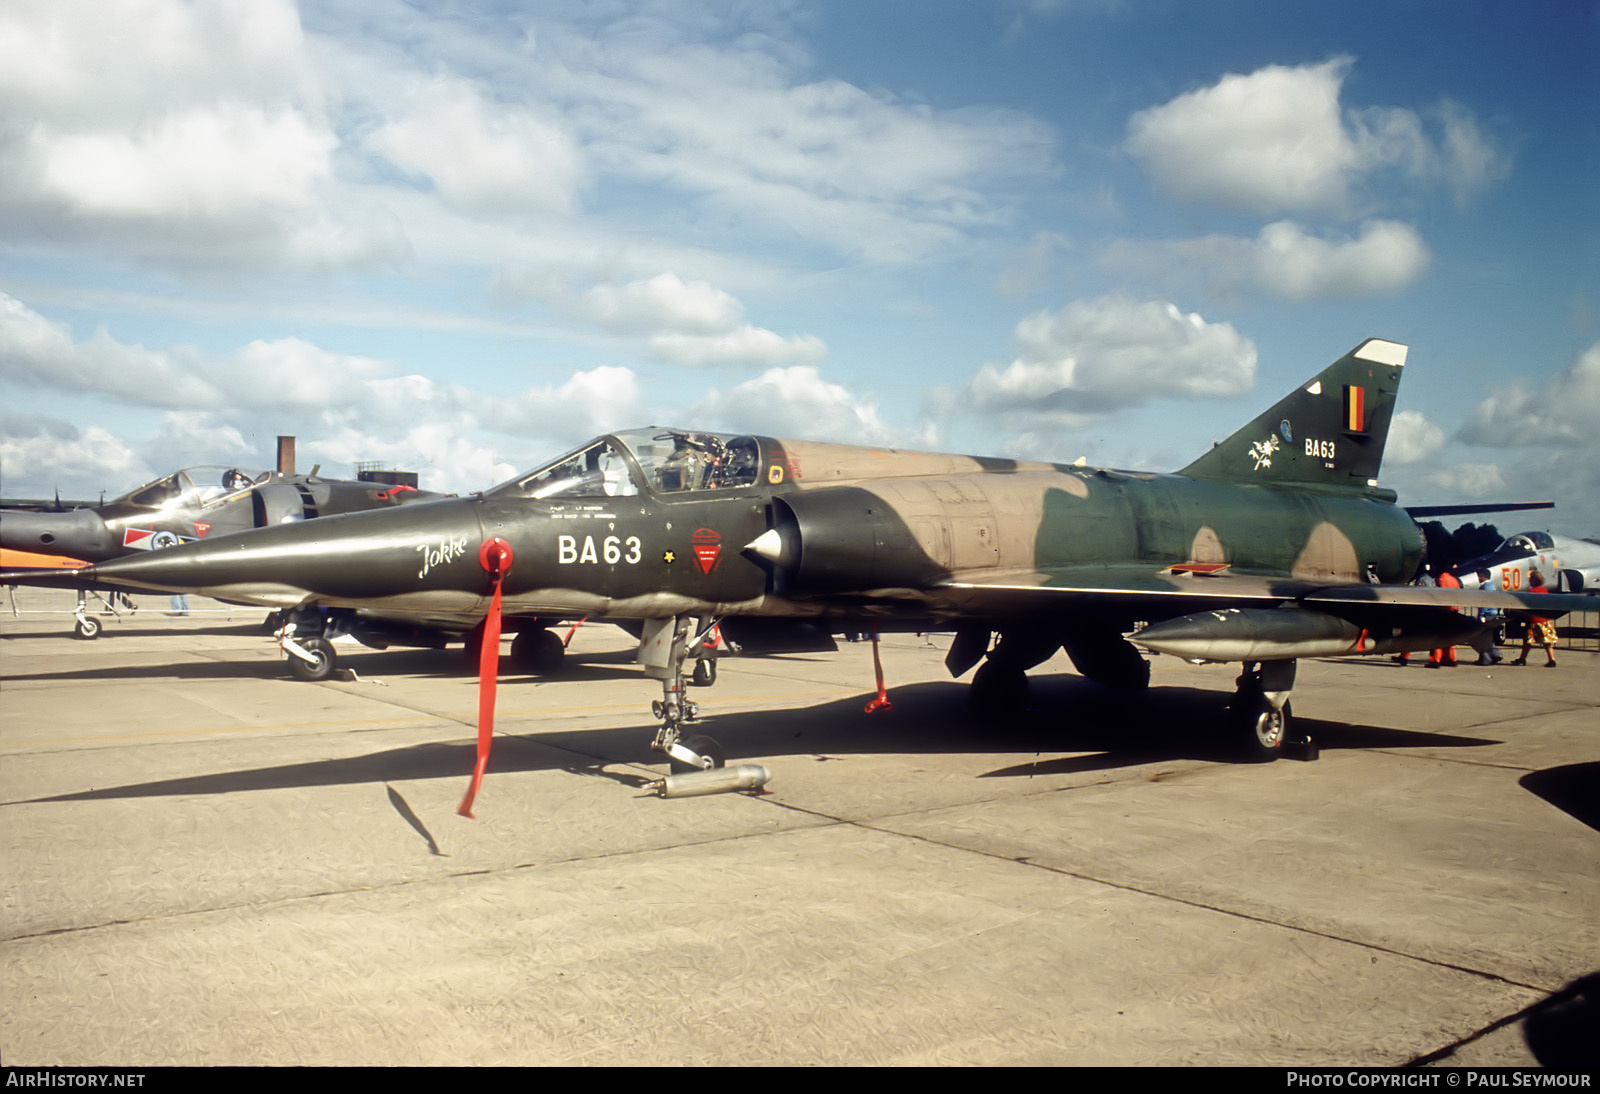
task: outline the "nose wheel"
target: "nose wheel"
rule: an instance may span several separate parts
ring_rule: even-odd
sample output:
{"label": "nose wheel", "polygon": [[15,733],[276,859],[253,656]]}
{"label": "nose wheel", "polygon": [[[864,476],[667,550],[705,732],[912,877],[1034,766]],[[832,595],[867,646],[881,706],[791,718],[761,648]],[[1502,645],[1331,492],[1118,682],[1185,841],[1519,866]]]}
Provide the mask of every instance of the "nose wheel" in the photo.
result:
{"label": "nose wheel", "polygon": [[326,638],[313,637],[301,640],[298,644],[303,654],[292,651],[288,659],[292,674],[298,679],[310,682],[325,680],[332,675],[336,661],[336,654],[332,645]]}
{"label": "nose wheel", "polygon": [[725,755],[720,743],[710,736],[701,734],[694,734],[680,737],[677,748],[692,753],[694,758],[690,760],[682,759],[676,753],[670,754],[669,765],[674,774],[688,773],[693,771],[719,769],[725,767]]}
{"label": "nose wheel", "polygon": [[[683,727],[698,720],[698,704],[686,696],[685,662],[690,651],[700,649],[711,630],[711,621],[680,615],[671,619],[647,621],[642,635],[638,659],[648,675],[662,680],[662,698],[651,703],[652,716],[660,723],[651,747],[668,755],[675,773],[720,768],[725,765],[725,754],[719,743],[707,734],[683,734]],[[708,663],[700,660],[696,668],[696,677],[700,677],[699,666]]]}
{"label": "nose wheel", "polygon": [[286,622],[281,632],[280,642],[292,675],[299,680],[313,682],[325,680],[333,675],[337,660],[337,654],[330,638],[338,633],[330,619],[318,611],[297,611],[288,614]]}

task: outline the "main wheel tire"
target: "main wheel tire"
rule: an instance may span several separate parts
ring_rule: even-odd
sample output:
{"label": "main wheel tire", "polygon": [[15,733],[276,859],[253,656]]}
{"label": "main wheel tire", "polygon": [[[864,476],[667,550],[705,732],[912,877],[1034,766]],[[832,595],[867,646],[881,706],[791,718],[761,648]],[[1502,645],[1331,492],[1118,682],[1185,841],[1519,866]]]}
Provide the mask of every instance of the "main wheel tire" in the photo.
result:
{"label": "main wheel tire", "polygon": [[1260,762],[1276,760],[1284,755],[1286,747],[1294,742],[1291,704],[1286,701],[1281,709],[1274,710],[1263,700],[1259,700],[1253,712],[1244,714],[1241,718],[1243,725],[1242,743],[1248,758]]}
{"label": "main wheel tire", "polygon": [[102,622],[92,616],[85,616],[77,620],[74,630],[75,637],[82,640],[93,640],[99,636],[103,628]]}
{"label": "main wheel tire", "polygon": [[333,674],[336,660],[336,654],[332,645],[327,639],[320,637],[312,637],[299,642],[302,648],[313,656],[314,661],[307,661],[292,652],[289,656],[289,662],[292,674],[298,679],[310,682],[325,680]]}
{"label": "main wheel tire", "polygon": [[969,689],[969,697],[974,707],[982,713],[1004,715],[1021,713],[1027,706],[1032,688],[1024,671],[992,661],[985,661],[976,671]]}
{"label": "main wheel tire", "polygon": [[700,687],[708,687],[715,684],[717,677],[717,661],[712,658],[702,658],[695,662],[691,680],[692,685]]}
{"label": "main wheel tire", "polygon": [[[725,754],[719,742],[707,735],[696,734],[683,737],[680,742],[683,746],[711,760],[711,770],[725,767]],[[674,774],[682,774],[691,773],[702,769],[673,758],[669,760],[671,769]]]}
{"label": "main wheel tire", "polygon": [[548,675],[560,670],[565,654],[565,650],[559,637],[552,631],[545,629],[521,631],[512,641],[511,654],[513,663],[519,671],[532,675]]}

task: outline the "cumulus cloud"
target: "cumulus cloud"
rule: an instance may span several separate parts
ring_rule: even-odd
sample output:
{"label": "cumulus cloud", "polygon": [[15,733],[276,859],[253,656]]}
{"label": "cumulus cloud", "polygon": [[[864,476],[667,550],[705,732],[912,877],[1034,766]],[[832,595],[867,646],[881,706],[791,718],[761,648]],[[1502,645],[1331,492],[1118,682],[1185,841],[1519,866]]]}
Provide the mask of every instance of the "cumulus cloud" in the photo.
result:
{"label": "cumulus cloud", "polygon": [[649,279],[623,284],[612,283],[597,285],[583,293],[579,302],[579,310],[608,329],[618,331],[653,331],[666,330],[686,334],[720,334],[736,328],[743,319],[744,309],[734,297],[704,281],[686,282],[674,273],[666,272]]}
{"label": "cumulus cloud", "polygon": [[1081,425],[1114,411],[1158,399],[1235,395],[1253,386],[1257,357],[1255,346],[1226,323],[1208,323],[1196,313],[1184,313],[1170,303],[1112,296],[1073,302],[1055,313],[1041,312],[1023,319],[1014,332],[1021,354],[1005,367],[987,363],[966,387],[966,404],[979,413],[999,416],[1014,428]]}
{"label": "cumulus cloud", "polygon": [[83,482],[126,481],[129,488],[153,476],[129,446],[103,428],[91,426],[81,429],[67,422],[45,416],[9,413],[0,416],[0,475],[5,481],[7,494],[15,494],[31,485],[41,494],[62,487],[64,496],[73,497],[75,485]]}
{"label": "cumulus cloud", "polygon": [[269,112],[257,106],[230,103],[166,114],[132,130],[58,134],[44,128],[33,130],[25,145],[37,169],[40,192],[79,215],[105,218],[224,217],[309,205],[313,187],[331,173],[330,155],[337,141],[330,132],[295,111],[284,109]]}
{"label": "cumulus cloud", "polygon": [[1455,464],[1450,467],[1439,467],[1422,475],[1422,481],[1441,496],[1480,502],[1487,497],[1508,497],[1510,492],[1505,473],[1498,464]]}
{"label": "cumulus cloud", "polygon": [[428,178],[447,202],[466,211],[490,214],[525,211],[571,211],[584,178],[583,159],[574,139],[560,122],[524,105],[489,104],[476,89],[462,79],[436,78],[424,86],[412,111],[379,127],[367,140],[367,146],[403,170]]}
{"label": "cumulus cloud", "polygon": [[837,80],[803,81],[806,58],[775,35],[746,34],[714,45],[699,39],[701,31],[646,17],[607,27],[592,35],[556,33],[545,38],[573,75],[566,90],[577,98],[573,118],[590,142],[594,157],[622,177],[669,185],[750,226],[853,255],[891,262],[913,261],[1001,217],[1007,184],[1051,173],[1051,132],[1035,118],[1002,109],[940,110]]}
{"label": "cumulus cloud", "polygon": [[[1003,221],[1011,204],[1010,184],[1052,172],[1049,127],[1016,111],[938,109],[839,81],[807,81],[808,62],[783,11],[742,14],[740,26],[768,32],[722,35],[716,18],[690,8],[619,13],[608,8],[517,14],[514,34],[500,18],[468,20],[407,8],[376,24],[353,10],[319,11],[311,32],[290,0],[104,0],[97,4],[18,0],[0,11],[0,231],[182,269],[270,264],[297,268],[395,266],[417,252],[482,266],[514,259],[549,268],[604,263],[633,248],[660,250],[673,222],[693,218],[697,247],[716,235],[746,245],[752,237],[889,262],[913,261]],[[603,218],[582,207],[591,192],[603,195]]]}
{"label": "cumulus cloud", "polygon": [[881,420],[875,402],[823,378],[814,366],[794,366],[772,369],[727,391],[711,391],[691,410],[691,417],[725,429],[857,444],[896,444],[896,433]]}
{"label": "cumulus cloud", "polygon": [[[1445,446],[1431,423],[1426,431],[1426,451],[1415,464],[1399,460],[1407,444],[1405,411],[1396,415],[1388,449],[1396,461],[1396,486],[1417,502],[1444,503],[1462,500],[1553,500],[1556,509],[1537,524],[1576,535],[1600,535],[1600,370],[1600,342],[1581,351],[1568,367],[1537,383],[1517,382],[1496,390],[1475,408]],[[1481,459],[1484,447],[1496,450],[1491,462]]]}
{"label": "cumulus cloud", "polygon": [[1521,382],[1498,390],[1475,409],[1459,432],[1457,438],[1471,444],[1504,447],[1530,446],[1590,450],[1600,447],[1600,342],[1585,349],[1571,365],[1536,387]]}
{"label": "cumulus cloud", "polygon": [[[379,460],[422,473],[430,489],[473,490],[510,475],[524,461],[545,457],[593,435],[637,424],[647,416],[643,390],[633,370],[616,366],[574,371],[559,383],[529,387],[512,395],[493,394],[415,374],[397,374],[387,361],[331,351],[301,339],[257,340],[229,352],[207,353],[186,347],[155,349],[122,344],[103,331],[78,341],[66,326],[41,316],[13,298],[0,293],[0,383],[66,392],[81,401],[161,411],[159,427],[141,443],[119,440],[102,429],[79,431],[58,421],[13,414],[5,418],[4,470],[10,491],[18,481],[45,489],[53,473],[82,490],[127,489],[130,467],[148,479],[150,470],[229,458],[258,463],[271,435],[296,434],[304,463]],[[494,456],[497,435],[516,463]]]}
{"label": "cumulus cloud", "polygon": [[186,347],[154,350],[118,342],[102,329],[86,340],[77,341],[68,327],[38,314],[14,298],[0,292],[0,378],[30,386],[80,393],[84,392],[127,405],[164,409],[215,410],[238,405],[261,410],[351,405],[362,400],[363,380],[377,376],[383,367],[373,359],[330,352],[299,339],[255,341],[230,354],[203,354]]}
{"label": "cumulus cloud", "polygon": [[342,143],[325,109],[325,94],[293,4],[283,0],[226,0],[213,4],[118,0],[93,5],[24,0],[0,12],[0,225],[16,238],[50,241],[180,267],[236,266],[266,261],[306,265],[394,262],[407,250],[392,221],[339,186],[337,151]]}
{"label": "cumulus cloud", "polygon": [[1229,74],[1215,85],[1186,93],[1167,103],[1138,112],[1129,121],[1126,149],[1142,162],[1158,185],[1183,197],[1262,211],[1338,208],[1345,203],[1349,178],[1357,164],[1357,152],[1340,116],[1339,95],[1350,60],[1342,58],[1307,67],[1269,66],[1248,75]]}
{"label": "cumulus cloud", "polygon": [[295,0],[209,0],[203,4],[173,0],[9,0],[0,13],[0,101],[19,110],[11,119],[27,118],[66,128],[92,124],[118,126],[140,122],[172,108],[213,101],[321,103]]}
{"label": "cumulus cloud", "polygon": [[417,471],[426,489],[461,492],[485,488],[595,435],[640,423],[644,401],[636,374],[624,367],[603,367],[573,372],[559,383],[531,386],[510,395],[496,395],[415,375],[373,377],[359,381],[349,402],[299,414],[302,456],[343,463],[377,459],[391,466]]}
{"label": "cumulus cloud", "polygon": [[1431,458],[1443,449],[1446,443],[1445,432],[1419,411],[1405,410],[1394,413],[1385,449],[1385,462],[1391,465],[1404,465],[1418,463]]}
{"label": "cumulus cloud", "polygon": [[[256,340],[228,355],[200,360],[199,367],[215,386],[227,389],[229,403],[243,402],[258,409],[295,408],[338,408],[369,404],[388,367],[377,359],[329,351],[296,337],[270,341]],[[415,376],[419,382],[432,387],[432,382]]]}
{"label": "cumulus cloud", "polygon": [[499,431],[533,437],[559,437],[564,446],[576,443],[592,435],[638,425],[645,414],[644,393],[637,374],[627,367],[605,366],[574,373],[560,385],[526,389],[513,398],[496,400],[492,409],[486,409],[483,417]]}
{"label": "cumulus cloud", "polygon": [[797,362],[814,363],[827,354],[823,340],[811,335],[786,336],[743,322],[745,308],[735,297],[704,281],[687,282],[670,271],[639,282],[599,284],[581,294],[571,305],[573,310],[613,332],[644,336],[644,349],[657,360],[690,367],[716,366],[773,367]]}
{"label": "cumulus cloud", "polygon": [[144,407],[209,407],[222,405],[222,393],[208,380],[194,373],[194,358],[184,351],[166,353],[118,343],[102,330],[81,343],[75,340],[69,327],[42,316],[8,294],[0,293],[0,379],[38,388],[95,393]]}
{"label": "cumulus cloud", "polygon": [[1341,107],[1341,95],[1353,58],[1340,57],[1309,66],[1268,66],[1248,74],[1229,74],[1216,83],[1132,115],[1124,148],[1142,163],[1158,186],[1182,198],[1268,214],[1286,211],[1344,213],[1353,207],[1356,187],[1380,170],[1394,169],[1419,180],[1448,183],[1461,197],[1505,176],[1506,162],[1463,108],[1447,101],[1431,112],[1433,124],[1416,111],[1392,106],[1352,112]]}
{"label": "cumulus cloud", "polygon": [[170,468],[195,463],[214,463],[228,461],[251,463],[259,462],[261,457],[238,426],[222,420],[220,416],[211,412],[167,411],[161,415],[159,424],[152,438],[144,447],[148,450],[161,452]]}
{"label": "cumulus cloud", "polygon": [[1255,238],[1215,235],[1190,240],[1160,241],[1119,240],[1101,254],[1101,262],[1109,268],[1135,272],[1173,288],[1203,289],[1223,299],[1260,293],[1292,301],[1353,297],[1400,290],[1414,283],[1432,263],[1429,248],[1412,226],[1390,219],[1365,221],[1355,238],[1339,233],[1317,236],[1292,221],[1279,221],[1265,226]]}
{"label": "cumulus cloud", "polygon": [[658,358],[669,363],[691,366],[731,366],[764,367],[797,361],[814,362],[825,356],[826,348],[821,339],[810,335],[784,337],[766,329],[743,325],[737,329],[718,335],[690,335],[671,333],[654,336],[650,340],[651,351]]}

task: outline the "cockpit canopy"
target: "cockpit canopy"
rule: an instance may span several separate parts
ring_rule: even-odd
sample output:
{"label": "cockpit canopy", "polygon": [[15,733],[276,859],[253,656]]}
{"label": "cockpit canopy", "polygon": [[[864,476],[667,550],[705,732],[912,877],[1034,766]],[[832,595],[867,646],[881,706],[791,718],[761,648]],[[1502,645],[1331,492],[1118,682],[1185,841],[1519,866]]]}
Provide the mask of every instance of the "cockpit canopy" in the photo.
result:
{"label": "cockpit canopy", "polygon": [[182,469],[139,487],[115,500],[119,502],[150,508],[181,508],[202,507],[235,493],[265,482],[272,477],[270,472],[257,469],[216,465],[201,465]]}
{"label": "cockpit canopy", "polygon": [[651,427],[613,434],[588,443],[539,468],[493,488],[489,495],[539,499],[625,497],[645,492],[668,495],[736,488],[756,484],[763,457],[758,439],[747,435],[730,435],[657,427]]}
{"label": "cockpit canopy", "polygon": [[1497,554],[1504,553],[1511,557],[1522,557],[1542,551],[1554,550],[1554,544],[1551,536],[1546,532],[1535,531],[1516,534],[1505,540],[1497,550]]}

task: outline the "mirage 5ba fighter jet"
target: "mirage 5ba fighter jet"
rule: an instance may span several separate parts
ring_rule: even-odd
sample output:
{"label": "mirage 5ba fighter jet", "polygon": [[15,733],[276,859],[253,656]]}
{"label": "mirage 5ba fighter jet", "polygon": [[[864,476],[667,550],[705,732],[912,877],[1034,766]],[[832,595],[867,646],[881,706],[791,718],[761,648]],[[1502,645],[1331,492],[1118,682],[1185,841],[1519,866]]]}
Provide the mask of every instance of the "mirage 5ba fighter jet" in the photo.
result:
{"label": "mirage 5ba fighter jet", "polygon": [[[160,550],[229,533],[336,514],[391,507],[444,496],[403,484],[323,479],[316,474],[302,475],[223,465],[187,467],[147,483],[102,505],[65,511],[0,510],[0,546],[8,551],[100,562],[127,555]],[[79,612],[78,633],[85,638],[97,637],[101,626],[95,618]],[[11,577],[25,582],[27,576],[14,573]]]}
{"label": "mirage 5ba fighter jet", "polygon": [[1155,474],[660,428],[607,435],[478,496],[245,533],[90,567],[83,574],[122,588],[196,592],[283,609],[295,620],[291,644],[306,661],[332,658],[321,633],[331,615],[358,609],[443,614],[485,624],[484,683],[492,685],[503,613],[524,630],[544,619],[585,618],[642,622],[641,662],[662,681],[655,746],[684,763],[706,768],[722,762],[715,741],[680,734],[697,712],[684,693],[684,662],[714,620],[801,620],[835,632],[954,630],[947,666],[958,677],[977,665],[973,693],[983,703],[1015,705],[1026,696],[1026,672],[1062,648],[1084,676],[1129,693],[1146,687],[1150,670],[1140,648],[1202,661],[1242,663],[1234,709],[1240,743],[1265,759],[1296,738],[1288,704],[1298,658],[1398,653],[1463,641],[1478,629],[1456,606],[1576,610],[1580,597],[1412,587],[1425,547],[1417,525],[1376,480],[1407,352],[1405,345],[1369,339],[1177,473]]}

